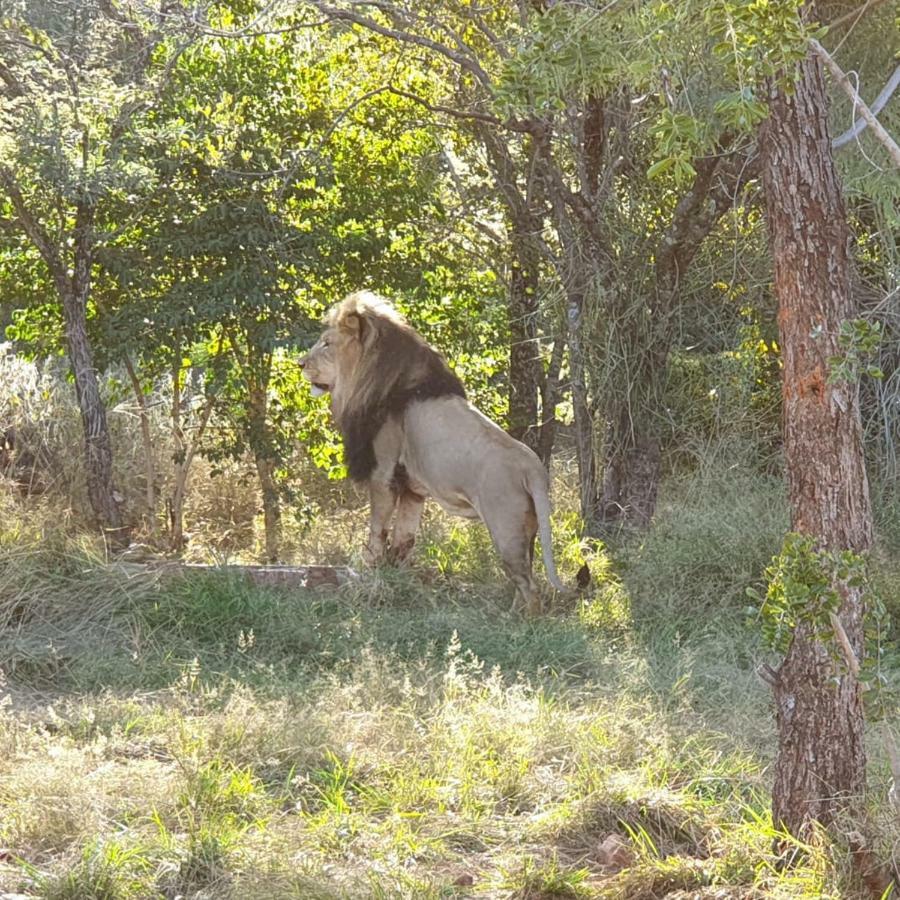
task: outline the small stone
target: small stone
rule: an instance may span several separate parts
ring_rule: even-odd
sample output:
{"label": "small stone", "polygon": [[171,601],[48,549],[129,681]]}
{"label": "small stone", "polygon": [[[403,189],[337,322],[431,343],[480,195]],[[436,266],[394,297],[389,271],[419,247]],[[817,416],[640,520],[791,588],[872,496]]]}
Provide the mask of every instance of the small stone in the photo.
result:
{"label": "small stone", "polygon": [[464,873],[456,878],[453,883],[454,886],[466,887],[474,885],[474,877],[468,873]]}
{"label": "small stone", "polygon": [[617,872],[632,865],[635,859],[633,851],[626,840],[616,833],[610,833],[598,847],[598,855],[600,863],[612,872]]}

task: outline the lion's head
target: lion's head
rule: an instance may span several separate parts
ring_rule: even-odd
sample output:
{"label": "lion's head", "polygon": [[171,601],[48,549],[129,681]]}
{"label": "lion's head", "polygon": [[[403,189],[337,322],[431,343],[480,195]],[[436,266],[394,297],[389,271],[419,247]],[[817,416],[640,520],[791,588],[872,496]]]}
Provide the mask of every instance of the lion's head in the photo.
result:
{"label": "lion's head", "polygon": [[390,321],[399,326],[406,323],[387,301],[369,292],[360,292],[351,295],[333,307],[325,317],[325,330],[306,356],[299,363],[307,380],[311,383],[313,397],[328,393],[343,395],[349,393],[347,389],[353,381],[365,348],[372,340],[379,326]]}
{"label": "lion's head", "polygon": [[326,329],[300,365],[315,394],[331,393],[334,416],[344,439],[345,458],[352,478],[365,481],[376,464],[372,442],[389,417],[401,413],[409,403],[445,395],[466,396],[462,384],[446,363],[384,298],[369,292],[359,292],[349,296],[331,309],[325,320]]}

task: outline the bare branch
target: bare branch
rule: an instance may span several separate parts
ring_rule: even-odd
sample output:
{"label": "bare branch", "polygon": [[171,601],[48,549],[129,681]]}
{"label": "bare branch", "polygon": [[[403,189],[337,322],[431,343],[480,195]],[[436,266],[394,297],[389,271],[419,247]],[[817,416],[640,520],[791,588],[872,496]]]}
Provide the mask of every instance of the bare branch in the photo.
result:
{"label": "bare branch", "polygon": [[816,39],[811,39],[810,45],[854,104],[859,110],[862,117],[872,129],[875,135],[888,151],[896,167],[900,169],[900,148],[887,131],[860,97],[847,76],[837,64],[833,58]]}
{"label": "bare branch", "polygon": [[[877,115],[890,99],[900,83],[900,65],[898,65],[884,88],[870,106],[873,115]],[[865,118],[859,117],[851,127],[832,141],[832,149],[838,149],[848,143],[855,138],[867,127],[868,123]]]}
{"label": "bare branch", "polygon": [[868,12],[885,2],[885,0],[869,0],[860,8],[849,12],[839,17],[828,25],[831,30],[849,21],[853,20],[854,27],[860,19]]}
{"label": "bare branch", "polygon": [[[450,60],[469,73],[487,90],[491,91],[491,80],[487,73],[474,59],[439,42],[425,36],[382,25],[373,19],[350,10],[332,6],[319,0],[308,0],[311,4],[331,20],[349,22],[386,37],[405,43],[417,45],[431,50]],[[376,4],[380,9],[383,5]]]}

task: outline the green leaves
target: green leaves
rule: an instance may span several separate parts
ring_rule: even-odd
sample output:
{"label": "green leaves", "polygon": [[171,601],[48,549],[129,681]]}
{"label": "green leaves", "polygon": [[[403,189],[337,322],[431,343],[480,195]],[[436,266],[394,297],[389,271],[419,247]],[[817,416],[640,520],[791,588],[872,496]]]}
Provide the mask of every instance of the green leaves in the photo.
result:
{"label": "green leaves", "polygon": [[883,339],[881,322],[860,318],[842,321],[838,337],[838,344],[842,353],[829,357],[829,384],[857,383],[862,375],[878,379],[884,378],[880,367],[873,361]]}
{"label": "green leaves", "polygon": [[[772,649],[782,654],[787,654],[795,630],[802,625],[807,627],[816,638],[825,641],[832,640],[831,614],[839,612],[842,601],[840,588],[863,588],[867,585],[866,558],[849,550],[839,551],[819,550],[813,537],[792,532],[786,535],[781,552],[764,572],[768,585],[760,610],[763,638]],[[748,595],[759,602],[759,596],[750,588]]]}

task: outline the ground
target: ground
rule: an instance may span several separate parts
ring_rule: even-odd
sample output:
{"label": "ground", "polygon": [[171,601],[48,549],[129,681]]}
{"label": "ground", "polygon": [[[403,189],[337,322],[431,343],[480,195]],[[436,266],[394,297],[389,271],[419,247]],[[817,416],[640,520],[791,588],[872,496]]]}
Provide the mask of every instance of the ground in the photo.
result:
{"label": "ground", "polygon": [[[7,541],[0,553],[0,659],[5,678],[0,709],[0,890],[53,900],[141,898],[564,898],[864,897],[840,842],[816,836],[787,870],[774,857],[768,790],[774,736],[768,689],[754,671],[767,656],[740,595],[781,526],[780,511],[762,491],[754,501],[736,484],[757,535],[752,541],[746,522],[721,517],[705,536],[711,494],[666,504],[656,529],[627,555],[594,548],[594,591],[533,622],[511,614],[507,586],[481,561],[491,550],[477,530],[442,534],[411,573],[382,570],[340,588],[267,590],[217,575],[157,579],[114,572],[70,541]],[[873,726],[868,831],[880,856],[888,859],[900,834],[886,805],[887,767]],[[691,615],[675,615],[675,590],[692,592]],[[727,491],[720,508],[738,510]]]}

